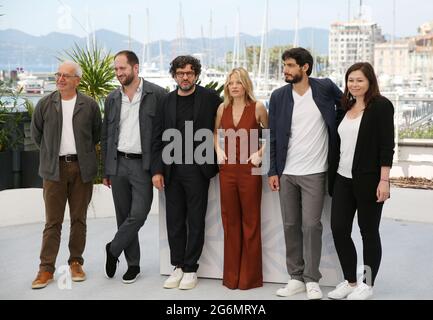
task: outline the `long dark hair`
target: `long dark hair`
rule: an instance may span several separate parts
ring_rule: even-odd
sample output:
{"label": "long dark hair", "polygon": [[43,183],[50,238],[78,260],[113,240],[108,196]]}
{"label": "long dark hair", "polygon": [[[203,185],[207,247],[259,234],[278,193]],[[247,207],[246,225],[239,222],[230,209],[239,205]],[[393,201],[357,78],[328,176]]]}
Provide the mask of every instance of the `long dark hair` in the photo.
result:
{"label": "long dark hair", "polygon": [[377,97],[381,96],[379,88],[377,79],[373,68],[371,64],[367,62],[361,62],[353,65],[347,70],[345,77],[345,89],[344,93],[342,97],[341,104],[344,110],[348,111],[355,105],[356,100],[348,90],[348,79],[350,74],[355,71],[360,70],[364,75],[367,79],[369,83],[369,87],[365,95],[364,100],[367,109],[372,100]]}

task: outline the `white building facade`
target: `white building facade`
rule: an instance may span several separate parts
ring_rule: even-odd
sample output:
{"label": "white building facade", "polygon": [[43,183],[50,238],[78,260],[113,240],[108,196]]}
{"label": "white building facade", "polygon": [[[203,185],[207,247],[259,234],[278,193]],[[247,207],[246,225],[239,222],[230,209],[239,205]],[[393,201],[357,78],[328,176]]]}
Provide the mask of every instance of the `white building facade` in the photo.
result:
{"label": "white building facade", "polygon": [[357,19],[349,22],[336,22],[331,25],[329,40],[329,58],[330,70],[332,74],[344,75],[348,68],[355,63],[360,62],[369,62],[374,65],[375,52],[374,51],[375,44],[385,42],[385,38],[383,36],[380,28],[376,23],[361,19]]}

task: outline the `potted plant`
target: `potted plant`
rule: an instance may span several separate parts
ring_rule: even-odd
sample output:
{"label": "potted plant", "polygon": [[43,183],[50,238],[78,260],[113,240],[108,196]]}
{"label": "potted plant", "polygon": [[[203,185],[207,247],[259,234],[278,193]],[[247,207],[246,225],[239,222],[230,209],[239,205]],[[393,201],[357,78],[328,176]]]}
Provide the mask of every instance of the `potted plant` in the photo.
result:
{"label": "potted plant", "polygon": [[23,149],[24,133],[24,120],[30,118],[29,113],[32,109],[32,105],[30,101],[21,97],[21,90],[17,91],[11,88],[4,82],[0,81],[0,173],[0,190],[11,188],[17,188],[21,186],[21,150]]}

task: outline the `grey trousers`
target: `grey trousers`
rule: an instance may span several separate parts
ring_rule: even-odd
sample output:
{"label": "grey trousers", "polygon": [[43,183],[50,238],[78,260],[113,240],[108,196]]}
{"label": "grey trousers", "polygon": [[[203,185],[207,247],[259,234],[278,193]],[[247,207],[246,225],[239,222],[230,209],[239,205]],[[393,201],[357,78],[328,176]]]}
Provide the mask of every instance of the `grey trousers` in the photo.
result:
{"label": "grey trousers", "polygon": [[116,176],[111,176],[112,190],[113,199],[115,207],[118,230],[111,242],[110,249],[111,253],[116,257],[120,256],[123,251],[128,265],[129,266],[139,266],[140,262],[140,250],[138,233],[146,220],[151,207],[153,196],[153,190],[150,173],[142,169],[142,163],[141,159],[126,159],[120,156],[118,159],[118,170]]}
{"label": "grey trousers", "polygon": [[280,179],[280,200],[286,247],[286,262],[288,272],[292,279],[306,282],[317,282],[321,279],[321,274],[319,270],[322,246],[322,230],[321,217],[324,201],[326,173],[315,174],[302,176],[282,175]]}

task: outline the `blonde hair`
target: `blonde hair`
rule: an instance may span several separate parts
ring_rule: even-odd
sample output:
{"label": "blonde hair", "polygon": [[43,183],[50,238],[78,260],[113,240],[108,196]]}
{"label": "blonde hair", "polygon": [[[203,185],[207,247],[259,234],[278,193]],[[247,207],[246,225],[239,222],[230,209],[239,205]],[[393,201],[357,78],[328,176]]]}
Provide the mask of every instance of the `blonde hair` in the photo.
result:
{"label": "blonde hair", "polygon": [[224,85],[224,101],[223,103],[225,107],[233,103],[234,98],[230,95],[228,87],[230,79],[233,75],[237,75],[242,85],[245,90],[245,97],[246,102],[255,102],[257,101],[254,95],[253,90],[253,84],[251,79],[248,73],[248,71],[241,67],[235,68],[228,74],[226,81]]}

